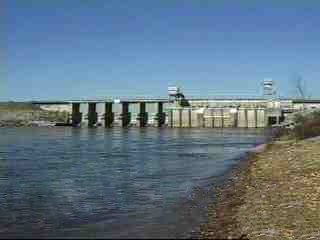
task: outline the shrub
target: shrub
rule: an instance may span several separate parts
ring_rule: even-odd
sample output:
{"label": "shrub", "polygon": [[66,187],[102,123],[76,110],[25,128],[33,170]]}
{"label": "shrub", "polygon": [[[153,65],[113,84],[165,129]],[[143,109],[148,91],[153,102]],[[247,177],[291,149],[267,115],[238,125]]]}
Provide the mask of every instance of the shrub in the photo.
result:
{"label": "shrub", "polygon": [[303,115],[303,114],[296,115],[295,120],[296,125],[293,131],[294,132],[294,136],[298,139],[304,139],[317,136],[320,136],[320,111],[315,111],[308,114]]}

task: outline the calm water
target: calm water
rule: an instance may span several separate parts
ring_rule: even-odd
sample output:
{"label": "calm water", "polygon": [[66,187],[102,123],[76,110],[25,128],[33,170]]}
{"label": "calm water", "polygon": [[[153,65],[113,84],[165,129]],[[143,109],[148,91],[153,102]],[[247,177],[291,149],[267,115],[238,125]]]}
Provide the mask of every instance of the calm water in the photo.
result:
{"label": "calm water", "polygon": [[254,130],[180,129],[159,129],[155,128],[139,129],[113,129],[31,128],[8,129],[1,128],[0,137],[0,237],[7,237],[108,237],[187,237],[205,218],[205,207],[207,202],[212,200],[212,194],[205,194],[215,182],[217,177],[222,176],[232,167],[239,163],[239,158],[256,145],[267,140],[263,132]]}

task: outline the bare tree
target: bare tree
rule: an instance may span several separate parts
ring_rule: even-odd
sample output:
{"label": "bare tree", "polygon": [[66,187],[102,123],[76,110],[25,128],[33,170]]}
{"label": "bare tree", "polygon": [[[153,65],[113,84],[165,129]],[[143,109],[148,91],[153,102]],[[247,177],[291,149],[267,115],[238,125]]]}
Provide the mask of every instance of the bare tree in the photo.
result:
{"label": "bare tree", "polygon": [[302,99],[310,98],[311,96],[312,95],[308,94],[306,84],[306,80],[305,82],[300,74],[295,74],[291,77],[290,82],[290,84],[292,84],[294,88],[296,97],[298,97]]}

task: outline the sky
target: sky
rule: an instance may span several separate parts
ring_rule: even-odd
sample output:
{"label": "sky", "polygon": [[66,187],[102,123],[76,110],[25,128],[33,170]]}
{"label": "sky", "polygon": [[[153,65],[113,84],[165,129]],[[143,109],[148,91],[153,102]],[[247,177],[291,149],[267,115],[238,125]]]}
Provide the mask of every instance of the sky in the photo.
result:
{"label": "sky", "polygon": [[135,96],[139,95],[154,96],[167,96],[167,86],[180,86],[187,96],[252,95],[261,95],[261,82],[267,77],[275,81],[279,96],[291,96],[296,93],[292,79],[300,75],[305,82],[307,95],[320,98],[320,1],[291,1],[209,0],[153,0],[45,0],[0,0],[0,101],[81,99],[109,96]]}

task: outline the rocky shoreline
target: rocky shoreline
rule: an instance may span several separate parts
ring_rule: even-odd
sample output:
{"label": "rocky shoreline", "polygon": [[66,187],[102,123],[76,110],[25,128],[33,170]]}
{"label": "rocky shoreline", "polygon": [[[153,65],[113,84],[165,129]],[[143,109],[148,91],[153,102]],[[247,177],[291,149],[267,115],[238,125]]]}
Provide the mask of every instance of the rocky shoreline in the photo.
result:
{"label": "rocky shoreline", "polygon": [[1,120],[0,123],[0,127],[20,127],[29,126],[32,124],[28,121],[20,120]]}
{"label": "rocky shoreline", "polygon": [[[0,121],[0,127],[10,127],[8,128],[15,127],[46,127],[62,125],[62,123],[49,121],[35,121],[17,120],[7,120],[3,121]],[[65,125],[67,125],[66,123]]]}
{"label": "rocky shoreline", "polygon": [[294,140],[284,141],[276,141],[268,145],[264,151],[259,153],[252,153],[247,160],[243,161],[238,169],[234,171],[228,181],[221,187],[216,190],[216,197],[217,201],[213,205],[209,207],[209,222],[201,227],[201,238],[220,239],[320,239],[320,139],[314,139],[313,141],[307,140],[298,141]]}
{"label": "rocky shoreline", "polygon": [[0,127],[18,127],[41,126],[53,126],[55,123],[60,122],[67,122],[68,120],[68,113],[62,112],[51,112],[40,110],[18,111],[14,111],[6,110],[8,111],[0,110]]}

